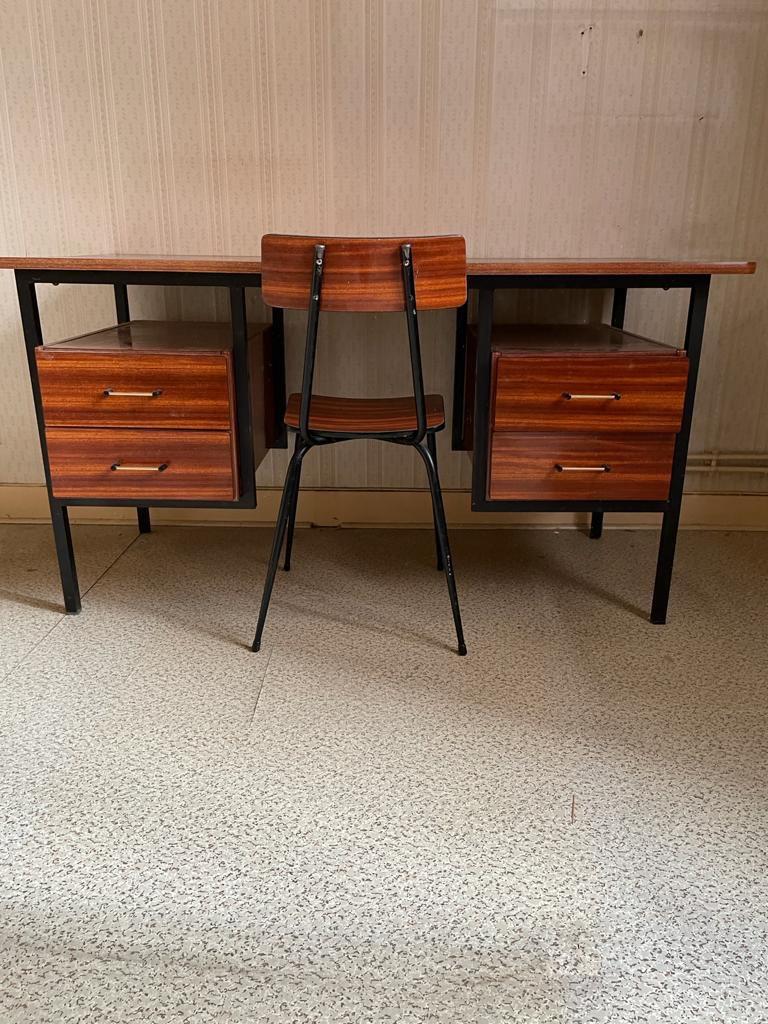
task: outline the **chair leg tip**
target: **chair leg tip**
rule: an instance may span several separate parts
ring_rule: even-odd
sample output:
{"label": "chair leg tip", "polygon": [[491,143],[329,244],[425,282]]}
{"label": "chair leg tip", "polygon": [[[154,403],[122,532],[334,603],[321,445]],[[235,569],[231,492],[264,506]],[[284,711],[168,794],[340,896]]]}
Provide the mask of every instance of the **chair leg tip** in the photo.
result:
{"label": "chair leg tip", "polygon": [[261,643],[256,641],[254,641],[251,647],[251,651],[255,653],[257,653],[260,651]]}
{"label": "chair leg tip", "polygon": [[467,656],[467,648],[465,643],[461,642],[458,646],[458,656]]}

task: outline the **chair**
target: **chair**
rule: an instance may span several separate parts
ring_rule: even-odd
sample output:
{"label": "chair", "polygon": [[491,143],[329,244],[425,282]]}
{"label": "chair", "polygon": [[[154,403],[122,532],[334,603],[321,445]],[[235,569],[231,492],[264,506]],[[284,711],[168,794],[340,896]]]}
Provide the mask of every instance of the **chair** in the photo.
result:
{"label": "chair", "polygon": [[[272,234],[262,239],[262,296],[268,306],[308,310],[302,389],[288,398],[284,423],[296,435],[294,451],[287,471],[252,650],[259,651],[281,549],[285,538],[285,571],[290,565],[302,461],[312,447],[356,439],[374,439],[414,447],[424,462],[432,500],[438,569],[445,572],[460,656],[466,652],[437,465],[435,433],[446,426],[442,395],[424,395],[417,310],[455,308],[467,301],[465,242],[461,236],[440,236],[409,239],[393,238],[319,238]],[[369,399],[333,397],[312,394],[319,315],[324,310],[351,312],[405,311],[409,343],[413,389],[413,396]]]}

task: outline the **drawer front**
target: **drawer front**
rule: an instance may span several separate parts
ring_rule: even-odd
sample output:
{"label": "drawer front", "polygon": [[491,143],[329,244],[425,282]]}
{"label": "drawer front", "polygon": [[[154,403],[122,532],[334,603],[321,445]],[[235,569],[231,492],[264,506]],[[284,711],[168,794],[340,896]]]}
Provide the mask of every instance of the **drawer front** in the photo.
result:
{"label": "drawer front", "polygon": [[46,426],[176,427],[200,429],[229,429],[232,417],[230,358],[227,352],[162,354],[78,352],[66,352],[40,347],[35,351]]}
{"label": "drawer front", "polygon": [[58,497],[102,497],[106,498],[231,500],[237,497],[235,462],[231,435],[227,432],[51,428],[46,431],[46,436],[54,495]]}
{"label": "drawer front", "polygon": [[666,433],[680,430],[689,360],[684,355],[660,355],[535,355],[497,355],[495,361],[495,403],[493,421],[496,430],[633,432]]}
{"label": "drawer front", "polygon": [[522,433],[496,433],[492,440],[488,495],[491,500],[665,500],[668,496],[675,439],[674,435],[641,434],[615,435]]}

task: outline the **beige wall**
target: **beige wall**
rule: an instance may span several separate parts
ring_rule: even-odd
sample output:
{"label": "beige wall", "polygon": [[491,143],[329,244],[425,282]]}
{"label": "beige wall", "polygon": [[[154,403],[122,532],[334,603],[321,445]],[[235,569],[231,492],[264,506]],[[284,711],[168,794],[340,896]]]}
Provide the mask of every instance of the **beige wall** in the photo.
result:
{"label": "beige wall", "polygon": [[[48,255],[98,251],[256,254],[264,230],[323,231],[332,233],[463,232],[471,255],[765,257],[768,245],[768,3],[764,0],[609,0],[603,4],[558,0],[0,0],[0,252]],[[768,297],[760,272],[756,278],[717,280],[713,290],[692,451],[753,454],[753,472],[690,473],[689,489],[766,492],[768,459]],[[320,386],[352,394],[393,393],[407,377],[398,317],[328,321],[319,375]],[[11,273],[0,273],[0,483],[39,483],[42,475]],[[304,471],[308,486],[405,488],[423,483],[411,453],[371,444],[319,451]],[[45,328],[56,337],[111,322],[112,306],[108,288],[40,288]],[[226,319],[227,299],[221,293],[133,290],[133,314]],[[679,295],[630,298],[628,325],[670,341],[679,340],[685,312]],[[536,294],[504,299],[505,318],[586,318],[596,311],[584,296]],[[424,323],[426,382],[451,397],[451,316],[433,315]],[[469,486],[467,457],[449,453],[443,437],[443,477],[448,488]],[[297,383],[300,321],[289,317],[289,384]],[[284,458],[281,452],[259,470],[262,485],[279,481]]]}

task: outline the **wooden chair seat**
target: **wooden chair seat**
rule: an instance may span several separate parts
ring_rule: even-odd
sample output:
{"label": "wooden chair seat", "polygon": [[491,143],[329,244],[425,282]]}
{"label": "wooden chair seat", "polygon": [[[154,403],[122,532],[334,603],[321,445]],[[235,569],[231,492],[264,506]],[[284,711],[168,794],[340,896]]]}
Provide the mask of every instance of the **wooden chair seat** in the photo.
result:
{"label": "wooden chair seat", "polygon": [[[412,396],[378,399],[336,397],[313,394],[311,399],[309,425],[310,430],[323,434],[376,434],[415,431],[417,427],[415,400]],[[441,395],[428,393],[425,397],[427,429],[433,431],[442,429],[445,425],[444,401]],[[301,399],[301,393],[292,393],[288,399],[284,421],[288,427],[298,430]]]}

